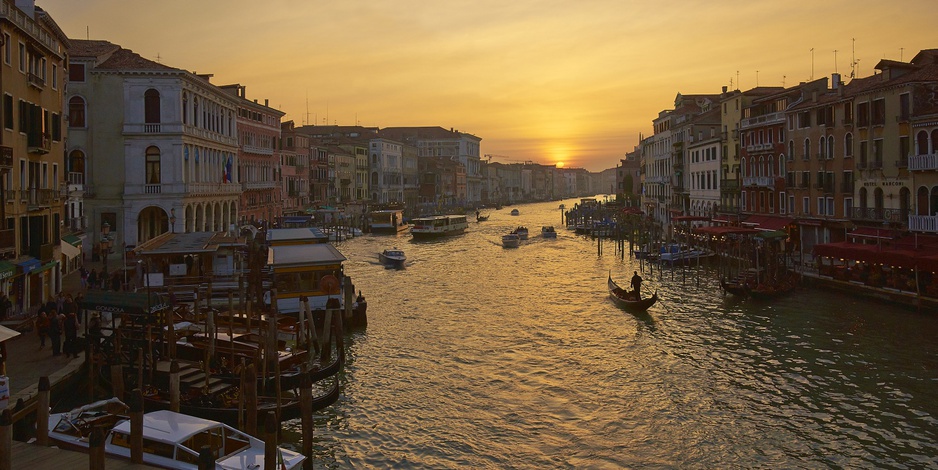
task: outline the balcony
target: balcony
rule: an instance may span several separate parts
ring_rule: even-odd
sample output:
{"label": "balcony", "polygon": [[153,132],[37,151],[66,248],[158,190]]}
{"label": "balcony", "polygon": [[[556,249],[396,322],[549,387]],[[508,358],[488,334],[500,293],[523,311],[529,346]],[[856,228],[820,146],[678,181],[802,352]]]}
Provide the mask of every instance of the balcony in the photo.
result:
{"label": "balcony", "polygon": [[911,171],[931,171],[938,170],[938,154],[926,154],[922,155],[914,155],[908,158],[908,169]]}
{"label": "balcony", "polygon": [[144,187],[144,194],[161,194],[162,192],[162,184],[145,184]]}
{"label": "balcony", "polygon": [[20,199],[27,201],[28,210],[36,210],[51,207],[59,198],[59,192],[53,189],[45,189],[31,188],[29,189],[20,191]]}
{"label": "balcony", "polygon": [[273,149],[271,148],[262,147],[250,145],[242,145],[241,148],[243,152],[252,154],[269,156],[273,154]]}
{"label": "balcony", "polygon": [[43,134],[36,132],[27,134],[27,152],[33,154],[48,154],[51,150],[51,136],[48,134]]}
{"label": "balcony", "polygon": [[908,227],[910,231],[936,233],[938,233],[938,215],[933,216],[921,215],[910,215],[908,219]]}
{"label": "balcony", "polygon": [[46,84],[45,79],[41,76],[34,73],[28,73],[27,81],[29,85],[39,90],[43,90]]}
{"label": "balcony", "polygon": [[851,218],[855,220],[875,222],[900,222],[908,217],[908,210],[866,208],[854,207],[851,213]]}
{"label": "balcony", "polygon": [[278,186],[277,182],[271,181],[264,181],[260,182],[247,182],[243,183],[243,190],[263,190],[274,189]]}
{"label": "balcony", "polygon": [[759,125],[767,125],[784,123],[785,119],[785,114],[782,112],[776,112],[750,118],[743,119],[740,124],[740,128],[743,129]]}
{"label": "balcony", "polygon": [[242,190],[241,185],[230,183],[187,183],[185,186],[185,192],[192,196],[207,195],[215,195],[222,194],[226,195],[233,194],[239,194]]}
{"label": "balcony", "polygon": [[182,125],[178,123],[174,124],[168,123],[125,123],[123,127],[123,134],[147,134],[151,135],[156,134],[177,134],[182,133],[183,129]]}
{"label": "balcony", "polygon": [[766,187],[770,188],[775,186],[775,177],[743,177],[743,186],[747,186]]}

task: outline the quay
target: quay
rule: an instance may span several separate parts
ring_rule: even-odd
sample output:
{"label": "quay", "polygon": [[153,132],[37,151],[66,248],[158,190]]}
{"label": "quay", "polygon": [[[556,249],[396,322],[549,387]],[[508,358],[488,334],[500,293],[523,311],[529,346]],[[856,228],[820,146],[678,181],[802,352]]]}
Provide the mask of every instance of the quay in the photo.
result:
{"label": "quay", "polygon": [[[21,442],[13,441],[11,447],[11,469],[40,469],[53,468],[62,469],[89,468],[89,454],[85,453]],[[135,464],[128,461],[106,456],[104,466],[110,470],[132,470],[158,468],[144,464]]]}

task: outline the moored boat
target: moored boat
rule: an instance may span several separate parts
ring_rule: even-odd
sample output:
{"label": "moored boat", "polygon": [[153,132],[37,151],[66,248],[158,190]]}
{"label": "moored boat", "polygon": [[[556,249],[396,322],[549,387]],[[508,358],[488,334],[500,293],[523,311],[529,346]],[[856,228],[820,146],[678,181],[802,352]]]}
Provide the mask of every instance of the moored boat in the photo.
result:
{"label": "moored boat", "polygon": [[634,291],[626,291],[621,288],[612,280],[610,274],[607,283],[610,298],[619,306],[626,309],[634,311],[645,311],[658,301],[657,291],[650,297],[643,299],[639,298]]}
{"label": "moored boat", "polygon": [[557,232],[556,232],[554,227],[552,226],[543,226],[541,230],[541,234],[543,238],[557,238]]}
{"label": "moored boat", "polygon": [[[264,468],[265,448],[264,442],[223,423],[165,410],[144,413],[142,426],[144,445],[143,460],[145,464],[171,469],[198,469],[199,454],[203,446],[209,446],[217,468],[228,469],[249,469]],[[131,455],[131,425],[127,414],[127,406],[115,398],[87,405],[65,413],[57,413],[49,416],[49,438],[60,447],[75,450],[88,450],[91,433],[96,426],[101,426],[107,430],[104,446],[105,453],[128,460]],[[302,454],[278,447],[276,467],[282,469],[298,468],[305,459]]]}
{"label": "moored boat", "polygon": [[440,237],[461,234],[468,228],[468,223],[465,215],[441,215],[439,216],[423,217],[412,220],[411,234],[416,239],[423,239]]}
{"label": "moored boat", "polygon": [[406,256],[402,250],[396,248],[392,249],[385,249],[378,255],[380,262],[386,266],[399,269],[404,268],[406,261]]}
{"label": "moored boat", "polygon": [[407,230],[408,225],[405,223],[402,210],[378,210],[370,212],[370,221],[369,228],[372,233],[379,234],[395,234]]}
{"label": "moored boat", "polygon": [[520,238],[518,234],[513,232],[502,236],[502,241],[503,247],[510,248],[518,247],[520,244]]}
{"label": "moored boat", "polygon": [[658,259],[662,262],[672,263],[687,262],[708,257],[712,255],[712,253],[685,245],[677,244],[669,244],[659,249]]}

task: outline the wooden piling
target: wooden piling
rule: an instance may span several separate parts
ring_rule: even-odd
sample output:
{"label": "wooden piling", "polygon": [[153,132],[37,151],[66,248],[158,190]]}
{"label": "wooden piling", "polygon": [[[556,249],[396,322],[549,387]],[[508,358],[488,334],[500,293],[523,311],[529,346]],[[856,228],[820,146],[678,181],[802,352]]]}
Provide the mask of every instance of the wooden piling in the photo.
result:
{"label": "wooden piling", "polygon": [[313,429],[312,408],[312,399],[311,382],[306,364],[301,367],[302,373],[300,386],[301,408],[302,453],[303,455],[307,457],[303,464],[304,470],[312,470],[313,466],[311,457],[312,453]]}
{"label": "wooden piling", "polygon": [[324,318],[324,322],[321,341],[320,342],[320,359],[323,364],[327,364],[331,359],[331,325],[333,320],[333,316],[336,310],[333,308],[329,308],[329,305],[327,301],[327,306]]}
{"label": "wooden piling", "polygon": [[12,426],[12,412],[8,409],[4,409],[0,414],[0,470],[12,470],[12,440],[13,435]]}
{"label": "wooden piling", "polygon": [[142,391],[141,388],[136,388],[132,393],[131,403],[129,404],[130,424],[130,455],[132,463],[143,464],[143,418],[144,412]]}
{"label": "wooden piling", "polygon": [[39,381],[38,388],[38,401],[36,422],[37,444],[44,446],[49,446],[49,439],[48,435],[49,431],[50,395],[51,388],[48,376],[42,376]]}
{"label": "wooden piling", "polygon": [[178,413],[180,410],[180,368],[176,359],[172,359],[170,365],[169,383],[170,401],[170,410]]}
{"label": "wooden piling", "polygon": [[89,470],[104,470],[105,466],[105,444],[106,432],[102,426],[94,426],[89,437]]}
{"label": "wooden piling", "polygon": [[258,407],[257,390],[257,375],[256,362],[248,365],[246,372],[245,391],[245,396],[247,403],[246,427],[245,431],[253,436],[257,436],[257,411]]}
{"label": "wooden piling", "polygon": [[277,438],[277,434],[278,424],[274,412],[268,411],[265,416],[265,440],[265,449],[264,466],[265,470],[276,470],[278,445]]}
{"label": "wooden piling", "polygon": [[143,387],[143,381],[144,359],[144,353],[143,348],[138,349],[137,366],[137,378],[136,387],[139,388]]}
{"label": "wooden piling", "polygon": [[215,459],[210,446],[208,445],[203,445],[200,450],[198,458],[198,470],[213,470],[216,468],[216,464]]}

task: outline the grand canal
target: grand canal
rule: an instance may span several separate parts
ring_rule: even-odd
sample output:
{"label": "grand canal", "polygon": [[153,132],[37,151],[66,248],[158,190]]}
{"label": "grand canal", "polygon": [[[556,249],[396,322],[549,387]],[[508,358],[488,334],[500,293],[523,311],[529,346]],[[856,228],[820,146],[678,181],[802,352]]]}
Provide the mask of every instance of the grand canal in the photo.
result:
{"label": "grand canal", "polygon": [[[413,242],[410,236],[365,236],[336,245],[349,258],[345,270],[369,300],[369,327],[347,340],[348,359],[340,402],[316,416],[316,468],[754,468],[935,468],[938,447],[938,314],[925,314],[806,287],[772,304],[755,304],[722,296],[713,270],[645,271],[645,291],[657,290],[662,300],[642,317],[620,310],[608,299],[605,284],[607,272],[624,285],[639,262],[620,258],[608,242],[600,255],[595,241],[562,229],[559,202],[519,205],[520,215],[512,218],[507,209],[492,212],[488,222],[472,223],[467,234],[434,242]],[[377,252],[395,246],[407,252],[408,267],[389,271],[377,263]],[[519,249],[502,249],[500,236],[521,223],[533,234]],[[557,225],[559,239],[540,239],[541,225]],[[286,438],[298,442],[299,424],[288,422]]]}

